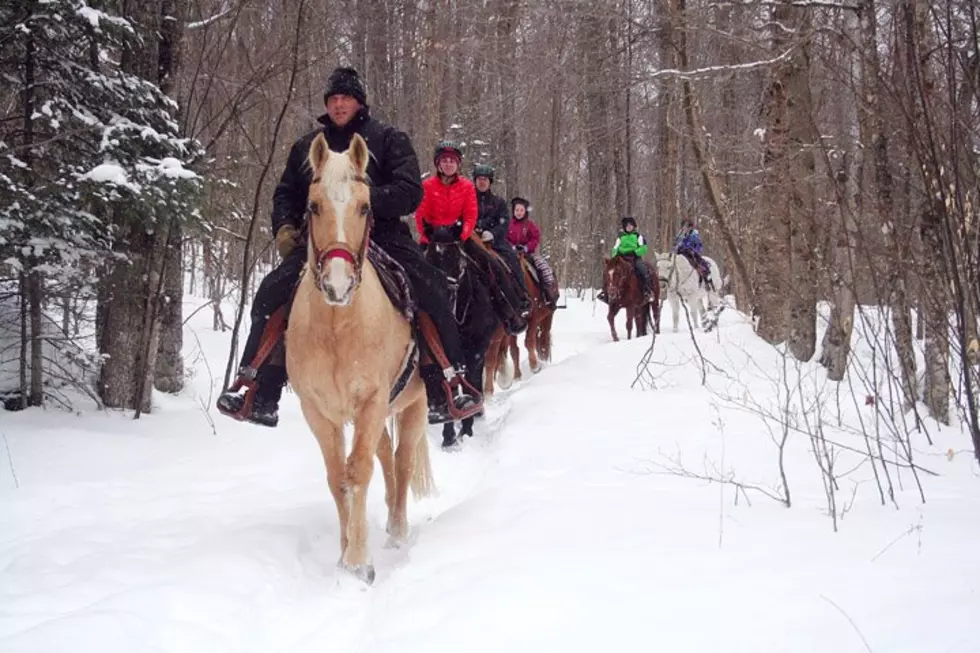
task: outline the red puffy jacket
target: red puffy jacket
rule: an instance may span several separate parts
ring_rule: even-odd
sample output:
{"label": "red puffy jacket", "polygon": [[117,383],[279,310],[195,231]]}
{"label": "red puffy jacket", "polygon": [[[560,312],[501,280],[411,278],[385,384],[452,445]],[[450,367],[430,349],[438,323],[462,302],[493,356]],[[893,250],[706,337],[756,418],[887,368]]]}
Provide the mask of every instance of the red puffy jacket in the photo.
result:
{"label": "red puffy jacket", "polygon": [[425,234],[425,226],[428,225],[433,228],[442,227],[450,227],[458,223],[462,225],[461,240],[466,241],[474,230],[478,214],[477,197],[473,182],[459,175],[453,183],[445,184],[437,174],[423,181],[423,198],[415,213],[416,224],[422,245],[429,242]]}
{"label": "red puffy jacket", "polygon": [[515,247],[521,245],[525,246],[528,253],[535,253],[540,241],[540,231],[538,226],[528,217],[521,219],[512,218],[508,230],[507,239],[509,243]]}

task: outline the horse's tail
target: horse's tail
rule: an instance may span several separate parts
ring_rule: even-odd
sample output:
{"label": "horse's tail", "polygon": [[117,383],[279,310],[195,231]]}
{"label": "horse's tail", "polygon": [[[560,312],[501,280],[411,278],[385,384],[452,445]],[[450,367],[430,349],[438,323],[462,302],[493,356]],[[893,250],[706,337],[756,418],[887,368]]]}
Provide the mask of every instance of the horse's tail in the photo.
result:
{"label": "horse's tail", "polygon": [[423,430],[416,445],[415,460],[410,485],[413,495],[417,500],[428,496],[433,493],[434,489],[433,475],[430,461],[428,438],[425,430]]}

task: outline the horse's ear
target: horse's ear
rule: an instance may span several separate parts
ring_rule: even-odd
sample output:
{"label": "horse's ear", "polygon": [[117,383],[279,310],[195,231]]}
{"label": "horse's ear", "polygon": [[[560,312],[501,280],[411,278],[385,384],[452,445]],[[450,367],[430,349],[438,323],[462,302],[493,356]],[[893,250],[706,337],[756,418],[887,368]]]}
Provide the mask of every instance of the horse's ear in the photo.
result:
{"label": "horse's ear", "polygon": [[330,152],[328,144],[322,133],[318,133],[310,147],[308,155],[308,163],[315,176],[317,171],[319,171],[330,156]]}
{"label": "horse's ear", "polygon": [[348,152],[348,154],[355,168],[363,175],[366,171],[368,164],[370,154],[365,141],[359,134],[354,134]]}

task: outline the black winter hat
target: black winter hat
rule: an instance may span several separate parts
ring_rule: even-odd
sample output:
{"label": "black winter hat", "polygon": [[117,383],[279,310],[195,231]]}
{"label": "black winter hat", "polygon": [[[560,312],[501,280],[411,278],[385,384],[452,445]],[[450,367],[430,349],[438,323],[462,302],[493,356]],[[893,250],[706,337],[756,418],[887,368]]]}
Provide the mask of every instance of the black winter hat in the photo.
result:
{"label": "black winter hat", "polygon": [[630,216],[624,216],[621,221],[621,226],[625,231],[627,224],[631,224],[636,230],[638,228],[637,223],[634,217]]}
{"label": "black winter hat", "polygon": [[367,94],[365,86],[355,69],[350,67],[338,67],[329,76],[324,94],[324,99],[325,103],[332,95],[347,95],[354,98],[363,105],[367,106]]}

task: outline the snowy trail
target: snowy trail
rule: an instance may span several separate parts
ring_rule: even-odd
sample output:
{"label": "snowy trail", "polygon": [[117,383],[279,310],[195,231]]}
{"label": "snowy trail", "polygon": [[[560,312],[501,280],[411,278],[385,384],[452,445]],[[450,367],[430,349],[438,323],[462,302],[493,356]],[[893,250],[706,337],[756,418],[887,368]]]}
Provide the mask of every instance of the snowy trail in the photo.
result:
{"label": "snowy trail", "polygon": [[[339,571],[337,521],[318,448],[289,393],[278,430],[255,428],[215,416],[214,430],[196,402],[214,389],[201,363],[185,396],[157,398],[160,411],[136,422],[123,415],[34,411],[0,414],[20,484],[0,464],[0,652],[228,651],[571,651],[664,649],[678,652],[866,652],[863,636],[875,652],[977,652],[971,624],[980,606],[980,566],[972,552],[980,538],[980,480],[967,455],[946,459],[946,449],[963,450],[966,436],[951,429],[935,433],[936,447],[921,447],[918,460],[941,474],[924,480],[929,504],[917,504],[911,475],[901,476],[900,509],[879,506],[866,469],[846,481],[843,493],[855,499],[837,534],[832,533],[807,440],[794,441],[786,456],[795,505],[789,510],[756,494],[735,506],[731,489],[654,472],[653,463],[678,453],[698,472],[707,460],[765,487],[776,481],[772,442],[762,422],[719,401],[719,395],[745,393],[773,401],[764,373],[775,361],[733,312],[723,313],[720,331],[698,339],[707,357],[739,375],[739,384],[719,376],[703,389],[687,333],[663,333],[655,354],[656,392],[627,390],[648,341],[610,343],[603,313],[574,300],[556,319],[555,362],[499,395],[459,452],[441,452],[439,428],[429,430],[438,496],[409,504],[412,538],[401,550],[384,550],[383,482],[376,474],[369,497],[370,541],[379,578],[370,589]],[[222,369],[227,335],[208,332],[203,314],[191,322],[211,369]]]}

